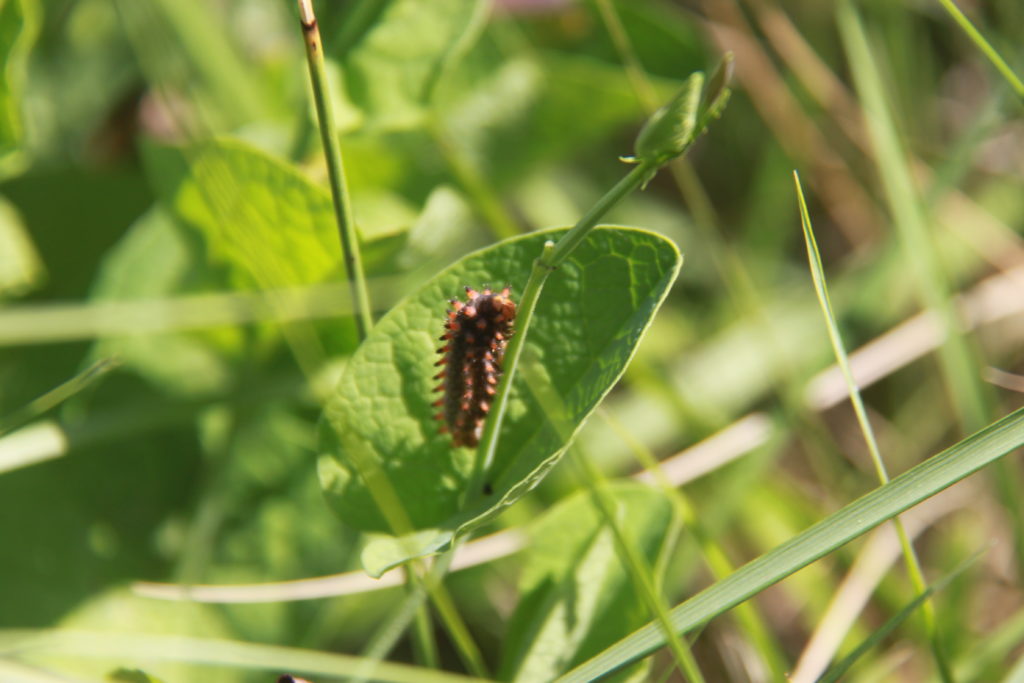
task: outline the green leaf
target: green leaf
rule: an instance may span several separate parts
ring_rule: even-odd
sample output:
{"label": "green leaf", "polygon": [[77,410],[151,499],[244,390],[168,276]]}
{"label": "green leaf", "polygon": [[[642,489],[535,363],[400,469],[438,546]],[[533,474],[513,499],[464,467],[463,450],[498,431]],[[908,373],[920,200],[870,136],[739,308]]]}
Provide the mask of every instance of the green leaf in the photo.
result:
{"label": "green leaf", "polygon": [[[613,539],[588,493],[579,493],[551,509],[531,530],[532,539],[520,579],[520,601],[510,623],[504,642],[503,662],[498,677],[503,680],[552,680],[569,666],[603,649],[644,622],[647,614],[636,595],[617,554]],[[609,491],[617,504],[621,527],[643,553],[650,564],[654,564],[673,514],[668,500],[649,487],[632,482],[615,484]]]}
{"label": "green leaf", "polygon": [[33,243],[15,207],[0,195],[0,298],[17,296],[39,285],[45,276],[44,268]]}
{"label": "green leaf", "polygon": [[[669,616],[678,635],[690,631],[896,515],[946,488],[1024,444],[1024,407],[900,475],[817,523],[795,537],[756,559],[674,608]],[[590,681],[612,672],[649,654],[664,644],[664,634],[658,624],[650,623],[565,675],[559,681]]]}
{"label": "green leaf", "polygon": [[21,108],[24,98],[23,90],[26,79],[26,70],[28,54],[38,30],[37,5],[33,0],[2,0],[0,4],[0,172],[11,163],[21,144],[24,132]]}
{"label": "green leaf", "polygon": [[240,286],[262,289],[287,287],[320,282],[339,270],[340,250],[329,190],[313,183],[289,165],[239,141],[219,139],[180,150],[169,148],[146,149],[148,166],[161,198],[174,217],[199,230],[204,238],[212,260],[228,266]]}
{"label": "green leaf", "polygon": [[[436,276],[382,319],[354,355],[326,409],[322,429],[320,474],[328,499],[346,524],[362,530],[404,535],[415,530],[437,529],[437,539],[407,553],[408,558],[441,548],[454,537],[509,506],[537,484],[558,459],[567,444],[521,378],[517,378],[489,480],[493,494],[465,510],[460,502],[475,459],[472,450],[451,448],[450,438],[438,433],[432,407],[436,352],[447,300],[460,294],[464,285],[511,285],[514,295],[521,291],[544,242],[564,233],[560,230],[529,234],[471,254]],[[536,358],[567,409],[566,423],[576,429],[618,380],[678,271],[682,259],[674,245],[663,237],[643,230],[618,228],[594,230],[560,269],[551,275],[541,297],[527,343],[532,358]]]}
{"label": "green leaf", "polygon": [[165,683],[160,679],[151,675],[141,669],[131,669],[122,667],[117,669],[109,674],[108,679],[118,683]]}
{"label": "green leaf", "polygon": [[[183,293],[195,293],[223,286],[202,260],[199,241],[170,219],[166,212],[157,207],[142,216],[109,252],[94,283],[90,298],[95,303],[144,299],[154,302]],[[116,357],[151,382],[175,394],[197,396],[223,391],[229,384],[232,374],[232,361],[240,356],[244,341],[241,329],[225,326],[220,328],[193,332],[139,334],[104,338],[98,341],[92,352],[92,358]]]}
{"label": "green leaf", "polygon": [[372,26],[359,39],[359,43],[347,53],[343,63],[346,87],[352,100],[366,109],[374,126],[381,128],[409,128],[421,124],[435,86],[447,67],[459,58],[478,35],[486,17],[487,3],[476,0],[434,0],[428,3],[417,0],[391,0]]}

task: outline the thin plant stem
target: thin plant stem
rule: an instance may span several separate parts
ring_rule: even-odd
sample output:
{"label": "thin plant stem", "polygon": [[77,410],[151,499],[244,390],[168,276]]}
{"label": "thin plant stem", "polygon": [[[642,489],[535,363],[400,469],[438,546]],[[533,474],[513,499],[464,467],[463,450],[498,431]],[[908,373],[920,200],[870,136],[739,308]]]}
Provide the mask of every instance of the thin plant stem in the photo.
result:
{"label": "thin plant stem", "polygon": [[[857,384],[853,376],[831,303],[824,275],[824,271],[798,174],[794,170],[794,180],[799,206],[804,237],[815,291],[824,316],[829,337],[837,363],[846,382],[854,412],[864,438],[880,484],[887,484],[890,479],[872,428]],[[908,574],[915,591],[920,595],[925,594],[928,588],[919,560],[900,517],[894,517],[892,523],[897,534]],[[931,645],[932,653],[943,681],[952,681],[951,671],[941,646],[934,602],[930,598],[922,603],[922,614]]]}
{"label": "thin plant stem", "polygon": [[[697,543],[707,567],[716,580],[723,579],[734,571],[735,567],[722,547],[715,539],[701,519],[693,503],[682,490],[673,487],[663,472],[654,454],[641,442],[632,436],[622,424],[607,412],[601,410],[600,414],[610,429],[620,436],[643,468],[652,473],[658,485],[673,506],[675,516]],[[778,644],[774,639],[770,630],[752,603],[743,603],[734,607],[736,621],[759,653],[774,678],[780,680],[784,678],[788,668],[788,664]]]}
{"label": "thin plant stem", "polygon": [[475,676],[482,678],[489,678],[489,674],[481,653],[468,628],[459,613],[450,595],[441,583],[440,578],[432,575],[420,576],[410,568],[408,574],[415,584],[421,585],[430,597],[443,625],[452,639],[452,643],[469,672]]}
{"label": "thin plant stem", "polygon": [[[432,627],[428,608],[425,603],[421,603],[415,610],[414,616],[413,641],[417,662],[427,668],[438,668],[439,663],[437,646]],[[417,590],[413,585],[409,585],[409,592]],[[412,568],[407,566],[405,571],[412,571]]]}
{"label": "thin plant stem", "polygon": [[[408,573],[417,570],[413,563],[408,564],[405,569],[407,576],[407,591],[405,599],[398,609],[394,610],[385,622],[378,627],[361,654],[371,664],[386,658],[406,630],[418,618],[421,611],[425,611],[425,603],[428,596],[427,585],[439,583],[448,571],[455,552],[449,551],[438,557],[433,563],[427,575],[420,581],[409,580]],[[364,683],[372,671],[372,665],[366,667],[350,679],[350,683]]]}
{"label": "thin plant stem", "polygon": [[696,683],[703,683],[704,678],[697,662],[682,636],[676,636],[668,616],[668,611],[652,580],[651,569],[634,542],[625,534],[616,514],[616,504],[607,488],[607,482],[597,467],[574,448],[570,448],[571,457],[591,493],[591,499],[610,530],[620,554],[625,562],[636,591],[652,616],[662,627],[666,636],[666,642],[673,655],[677,666],[687,679]]}
{"label": "thin plant stem", "polygon": [[357,332],[360,340],[365,339],[373,324],[369,295],[362,266],[358,241],[346,181],[331,98],[329,94],[323,55],[323,47],[311,0],[298,0],[300,19],[306,49],[315,106],[326,159],[333,202],[338,226],[345,268],[350,287]]}
{"label": "thin plant stem", "polygon": [[120,363],[114,358],[105,358],[98,361],[82,372],[33,400],[21,408],[0,419],[0,435],[10,432],[53,408],[84,389],[116,367]]}
{"label": "thin plant stem", "polygon": [[[752,277],[741,256],[722,238],[714,208],[693,166],[684,155],[671,160],[667,167],[681,197],[692,213],[694,226],[705,240],[713,266],[737,310],[755,321],[763,332],[763,338],[783,376],[792,378],[796,376],[782,349]],[[658,107],[655,91],[612,0],[594,0],[624,69],[634,95],[649,116]],[[762,661],[777,679],[784,678],[786,671],[786,658],[754,605],[742,605],[736,612],[737,621],[759,653]],[[688,501],[669,486],[665,490],[677,494],[672,499],[687,528],[697,540],[708,566],[717,578],[722,578],[734,569],[725,554],[704,531]],[[827,434],[813,415],[808,415],[796,394],[779,389],[777,393],[781,404],[793,423],[801,426],[810,439],[831,446]],[[656,378],[672,395],[678,395],[677,390],[662,378]]]}
{"label": "thin plant stem", "polygon": [[504,357],[504,373],[481,437],[476,465],[467,492],[470,498],[482,495],[483,480],[489,472],[494,462],[500,429],[506,410],[511,388],[532,317],[541,292],[548,276],[561,265],[607,212],[626,196],[646,182],[657,169],[651,164],[643,162],[635,166],[579,220],[575,226],[559,240],[557,244],[548,240],[540,257],[535,261],[517,310],[517,332],[509,344]]}
{"label": "thin plant stem", "polygon": [[629,83],[646,114],[650,115],[658,106],[656,93],[639,59],[626,30],[611,0],[595,0],[596,7],[621,61]]}
{"label": "thin plant stem", "polygon": [[1019,97],[1024,98],[1024,83],[995,49],[977,29],[952,0],[937,0],[947,12],[1010,85]]}

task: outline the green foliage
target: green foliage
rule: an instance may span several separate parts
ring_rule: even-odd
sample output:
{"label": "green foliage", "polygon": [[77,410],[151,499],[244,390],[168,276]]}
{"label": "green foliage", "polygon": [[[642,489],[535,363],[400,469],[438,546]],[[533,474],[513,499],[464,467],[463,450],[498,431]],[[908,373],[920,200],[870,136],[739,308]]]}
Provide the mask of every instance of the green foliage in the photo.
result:
{"label": "green foliage", "polygon": [[683,153],[692,141],[695,133],[698,109],[704,84],[704,75],[699,71],[690,76],[675,97],[651,116],[640,131],[635,144],[635,156],[638,161],[647,161],[657,166],[661,165]]}
{"label": "green foliage", "polygon": [[[323,449],[331,458],[321,460],[320,472],[329,499],[345,523],[360,529],[398,534],[435,527],[427,553],[448,544],[454,536],[490,518],[528,492],[556,462],[567,444],[525,385],[517,385],[489,480],[494,494],[473,507],[462,507],[466,483],[473,467],[473,454],[465,449],[452,452],[449,437],[438,433],[432,406],[436,352],[446,300],[459,295],[463,285],[509,284],[519,292],[544,241],[560,234],[548,232],[508,241],[469,256],[438,275],[384,317],[352,357],[325,413]],[[619,377],[678,271],[681,256],[671,243],[654,234],[636,230],[601,229],[594,232],[548,282],[527,341],[530,353],[542,363],[549,381],[567,407],[566,423],[578,426]],[[381,482],[392,491],[374,491],[375,482]],[[414,545],[410,557],[425,552]],[[372,574],[385,569],[375,565]]]}
{"label": "green foliage", "polygon": [[[206,291],[223,284],[224,280],[199,257],[200,243],[188,235],[185,228],[171,220],[164,209],[154,208],[141,217],[110,252],[98,274],[91,293],[92,301],[101,306],[106,302],[141,300],[168,300],[177,295]],[[148,380],[170,392],[185,395],[207,395],[225,391],[230,381],[232,359],[237,359],[242,351],[243,339],[236,328],[225,327],[196,333],[183,332],[107,338],[95,345],[93,353],[96,358],[117,357]]]}
{"label": "green foliage", "polygon": [[345,86],[351,98],[366,110],[366,121],[370,126],[382,128],[409,128],[422,124],[434,90],[445,69],[459,58],[477,37],[482,28],[486,3],[479,0],[440,0],[424,4],[415,0],[394,0],[372,10],[367,7],[376,3],[364,2],[364,6],[377,13],[375,20],[361,36],[348,36],[351,43],[342,61]]}
{"label": "green foliage", "polygon": [[[357,676],[394,681],[467,680],[457,669],[504,679],[602,678],[667,679],[685,658],[657,650],[668,636],[651,606],[670,605],[671,630],[686,631],[694,680],[815,679],[848,654],[858,662],[843,675],[852,682],[935,679],[937,647],[958,680],[997,680],[1020,671],[1024,620],[1014,601],[1024,544],[1019,464],[1008,458],[948,493],[935,493],[1020,443],[1021,291],[1018,53],[1024,41],[1024,4],[1007,0],[959,10],[944,0],[925,12],[902,3],[705,3],[703,19],[665,0],[315,1],[356,229],[376,326],[364,345],[358,342],[294,0],[0,0],[0,680],[269,681],[286,672],[317,682]],[[510,284],[517,303],[539,291],[488,477],[491,495],[468,485],[485,453],[451,448],[428,407],[445,301],[471,286]],[[905,518],[908,535],[928,524],[919,552],[924,577],[943,577],[975,550],[981,528],[1001,549],[933,598],[938,633],[923,628],[915,584],[852,536],[926,496]],[[835,369],[808,272],[789,178],[799,167],[818,246],[813,275],[830,291],[829,319],[848,349],[850,377]],[[634,228],[597,229],[540,288],[524,288],[545,240],[581,218]],[[847,398],[854,381],[894,481],[879,489]],[[868,565],[882,579],[838,633],[831,601],[847,606]],[[686,497],[621,480],[657,460]],[[685,152],[635,193],[636,168],[616,162],[635,145],[644,171]],[[607,480],[619,514],[596,514],[586,482]],[[194,601],[176,605],[135,594],[140,579],[149,595],[193,594]],[[557,467],[569,441],[586,468]]]}
{"label": "green foliage", "polygon": [[154,148],[150,153],[148,167],[162,201],[177,220],[198,230],[212,262],[226,266],[237,286],[261,289],[281,288],[320,282],[338,270],[337,257],[338,242],[329,192],[312,183],[295,169],[244,143],[219,139],[182,150]]}
{"label": "green foliage", "polygon": [[20,217],[14,207],[0,196],[0,298],[16,296],[39,285],[45,274],[39,255],[31,240]]}
{"label": "green foliage", "polygon": [[[528,681],[551,680],[571,666],[602,650],[646,621],[646,616],[617,554],[611,534],[587,493],[580,493],[560,503],[534,524],[530,531],[532,541],[519,582],[520,602],[510,622],[499,679]],[[619,524],[652,566],[661,549],[672,515],[669,502],[646,486],[623,482],[610,490],[617,507]]]}
{"label": "green foliage", "polygon": [[[936,455],[836,512],[674,608],[671,613],[671,621],[677,633],[687,633],[858,536],[997,460],[1024,444],[1024,407],[941,453]],[[664,642],[664,635],[656,624],[648,624],[564,676],[560,681],[587,681],[615,670],[652,652]]]}
{"label": "green foliage", "polygon": [[0,177],[12,167],[12,156],[21,147],[25,131],[23,105],[27,58],[38,29],[38,7],[35,0],[4,0],[0,5]]}

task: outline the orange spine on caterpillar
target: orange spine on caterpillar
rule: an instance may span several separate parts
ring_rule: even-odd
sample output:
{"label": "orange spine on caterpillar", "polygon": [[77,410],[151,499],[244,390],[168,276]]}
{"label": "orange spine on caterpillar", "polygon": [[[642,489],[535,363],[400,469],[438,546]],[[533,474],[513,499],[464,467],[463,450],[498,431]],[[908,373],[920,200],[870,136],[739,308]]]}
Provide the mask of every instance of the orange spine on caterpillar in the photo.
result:
{"label": "orange spine on caterpillar", "polygon": [[443,409],[435,417],[445,423],[439,431],[451,433],[454,446],[474,447],[478,445],[484,421],[490,409],[502,371],[502,362],[507,341],[513,335],[513,324],[516,314],[516,306],[510,297],[510,286],[497,293],[488,288],[478,292],[466,286],[467,300],[463,302],[452,298],[445,322],[445,334],[439,338],[446,344],[437,350],[443,356],[435,364],[443,369],[433,378],[441,381],[435,391],[444,393],[433,405]]}

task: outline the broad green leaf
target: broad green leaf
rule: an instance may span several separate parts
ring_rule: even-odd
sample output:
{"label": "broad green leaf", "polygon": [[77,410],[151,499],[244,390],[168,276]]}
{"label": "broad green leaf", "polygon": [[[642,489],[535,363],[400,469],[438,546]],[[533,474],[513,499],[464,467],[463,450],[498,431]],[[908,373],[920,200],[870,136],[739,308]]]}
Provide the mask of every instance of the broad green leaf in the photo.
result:
{"label": "broad green leaf", "polygon": [[[520,580],[520,601],[504,640],[503,662],[497,677],[525,681],[552,680],[570,666],[599,651],[643,623],[647,615],[642,602],[638,601],[615,547],[611,534],[596,509],[589,493],[582,492],[551,509],[531,530],[531,541]],[[628,482],[615,485],[610,491],[618,507],[620,525],[646,557],[650,565],[654,564],[672,515],[669,502],[654,489],[637,483]]]}
{"label": "broad green leaf", "polygon": [[0,298],[17,296],[39,285],[45,274],[42,263],[34,245],[14,206],[0,195]]}
{"label": "broad green leaf", "polygon": [[240,141],[219,139],[184,149],[154,148],[147,150],[150,173],[164,202],[174,217],[199,230],[203,236],[211,258],[227,266],[242,285],[261,289],[287,287],[320,282],[339,269],[340,249],[328,190],[313,183],[292,167]]}
{"label": "broad green leaf", "polygon": [[[204,266],[199,241],[189,236],[184,228],[174,223],[162,209],[154,208],[139,219],[107,255],[92,289],[91,299],[95,302],[147,299],[155,302],[165,297],[208,290],[218,282],[217,276]],[[192,332],[133,335],[102,339],[94,347],[93,358],[115,356],[148,380],[176,394],[199,395],[225,390],[232,376],[231,360],[238,357],[243,347],[243,336],[241,330],[231,327]],[[158,305],[154,302],[154,315],[159,315]]]}
{"label": "broad green leaf", "polygon": [[382,128],[408,128],[421,124],[435,86],[448,64],[458,59],[482,28],[487,3],[480,0],[434,0],[428,3],[417,0],[390,0],[378,16],[375,23],[358,39],[358,43],[347,52],[343,61],[344,82],[352,100],[366,109],[374,126]]}
{"label": "broad green leaf", "polygon": [[38,19],[38,8],[35,0],[0,0],[0,172],[10,161],[12,156],[20,147],[24,132],[21,108],[24,98],[23,90],[26,78],[26,66],[28,53],[37,33]]}
{"label": "broad green leaf", "polygon": [[[1024,445],[1024,407],[900,475],[810,527],[802,533],[756,559],[674,608],[669,616],[678,634],[690,631],[889,519]],[[658,624],[649,623],[562,677],[559,681],[590,681],[608,674],[649,654],[664,644],[664,634]]]}
{"label": "broad green leaf", "polygon": [[[355,353],[326,409],[322,429],[320,474],[328,499],[346,524],[365,531],[403,534],[434,528],[438,536],[418,550],[410,547],[405,557],[436,551],[448,543],[454,535],[496,514],[536,486],[567,446],[521,378],[517,378],[489,482],[494,493],[468,509],[460,503],[475,458],[473,450],[452,448],[448,436],[439,434],[432,407],[436,353],[447,300],[460,295],[464,285],[510,284],[514,295],[521,292],[533,262],[547,239],[556,239],[563,231],[547,231],[509,240],[469,255],[435,277],[384,317]],[[577,428],[619,378],[678,271],[682,258],[673,244],[659,235],[636,229],[596,229],[546,283],[528,336],[527,351],[537,360],[566,407],[565,423]]]}

